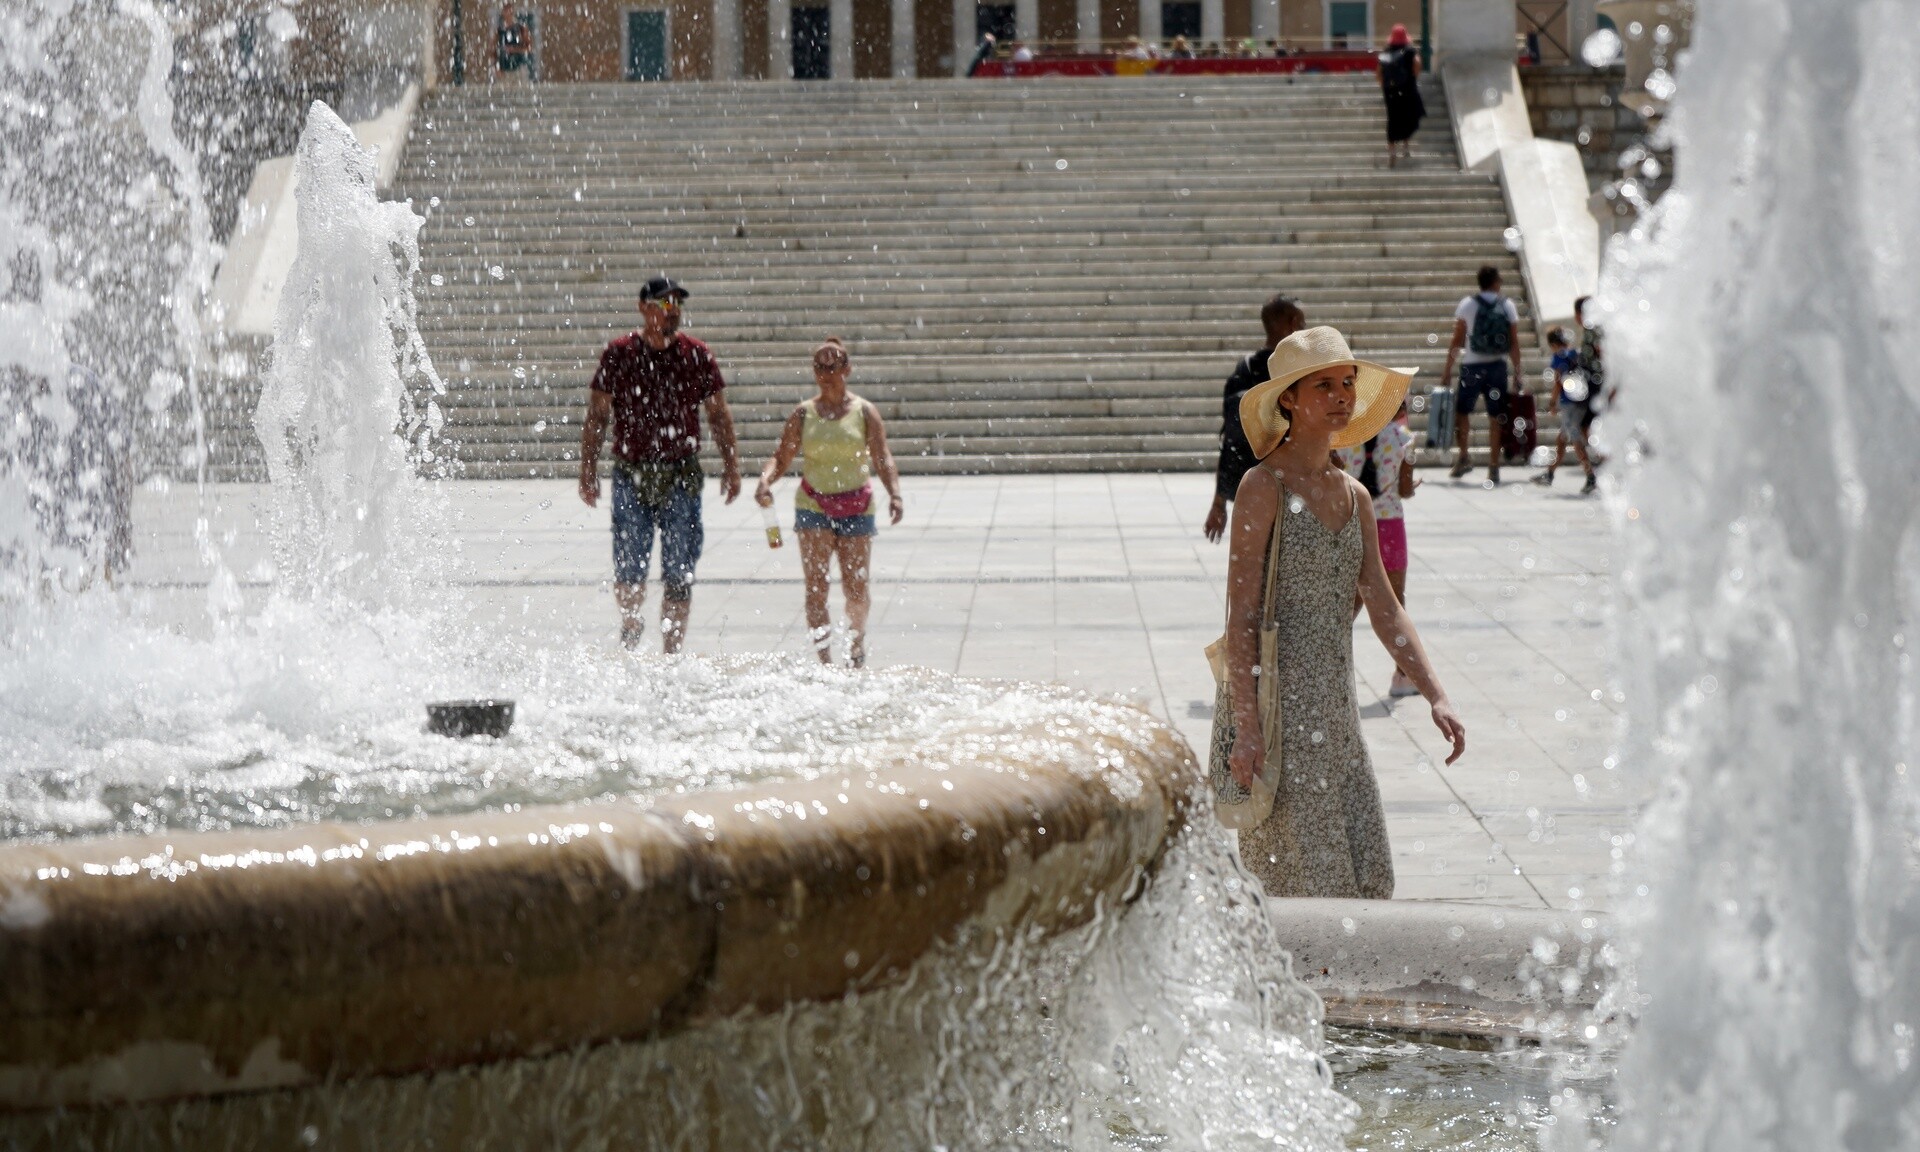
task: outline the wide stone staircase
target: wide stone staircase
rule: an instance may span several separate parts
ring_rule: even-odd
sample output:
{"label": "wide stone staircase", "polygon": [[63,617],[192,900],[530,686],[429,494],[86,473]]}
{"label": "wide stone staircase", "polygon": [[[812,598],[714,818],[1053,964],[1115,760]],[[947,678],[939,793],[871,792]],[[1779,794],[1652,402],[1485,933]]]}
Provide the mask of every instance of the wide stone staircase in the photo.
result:
{"label": "wide stone staircase", "polygon": [[749,469],[758,468],[791,405],[810,394],[809,349],[830,333],[851,345],[855,389],[880,406],[903,472],[1210,469],[1217,444],[1221,385],[1239,357],[1260,345],[1259,303],[1276,290],[1299,297],[1311,322],[1338,325],[1361,355],[1420,368],[1430,385],[1442,365],[1454,306],[1483,262],[1499,265],[1521,306],[1531,377],[1535,334],[1497,183],[1459,172],[1442,89],[1432,85],[1414,162],[1388,170],[1378,86],[1370,77],[1300,77],[682,85],[557,85],[519,89],[443,88],[420,109],[396,191],[427,214],[421,328],[449,389],[448,430],[468,477],[571,475],[589,378],[604,342],[634,326],[634,289],[662,269],[691,287],[686,329],[712,345],[725,371]]}

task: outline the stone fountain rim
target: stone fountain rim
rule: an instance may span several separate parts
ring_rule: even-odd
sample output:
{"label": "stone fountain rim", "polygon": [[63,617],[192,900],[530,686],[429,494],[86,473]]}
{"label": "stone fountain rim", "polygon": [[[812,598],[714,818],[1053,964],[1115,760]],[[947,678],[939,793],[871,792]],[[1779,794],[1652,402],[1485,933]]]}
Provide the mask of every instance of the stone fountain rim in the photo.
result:
{"label": "stone fountain rim", "polygon": [[[724,792],[523,807],[519,810],[379,822],[91,839],[0,847],[0,967],[11,974],[0,999],[0,1111],[111,1104],[307,1085],[331,1078],[412,1073],[622,1039],[644,1039],[725,1016],[886,985],[941,943],[1018,924],[1066,931],[1132,894],[1178,825],[1199,775],[1191,751],[1171,729],[1140,712],[1131,755],[1111,732],[1081,732],[1076,763],[1019,764],[1004,756],[939,765],[901,761],[881,771],[889,787],[841,791],[837,778],[780,780]],[[443,1043],[408,1034],[402,1024],[424,1010],[454,1037]],[[229,940],[246,940],[253,952],[221,958]]]}

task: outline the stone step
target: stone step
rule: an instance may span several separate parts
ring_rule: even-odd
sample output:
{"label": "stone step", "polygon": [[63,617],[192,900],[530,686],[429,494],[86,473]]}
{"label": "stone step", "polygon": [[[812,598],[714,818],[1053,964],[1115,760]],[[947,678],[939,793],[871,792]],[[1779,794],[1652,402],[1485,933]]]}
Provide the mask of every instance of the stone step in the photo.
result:
{"label": "stone step", "polygon": [[1211,211],[1255,210],[1302,211],[1352,206],[1397,210],[1502,200],[1497,183],[1485,177],[1458,173],[1434,176],[1395,172],[1391,179],[1367,181],[1345,171],[1316,173],[1290,168],[1278,174],[1255,171],[1201,174],[1171,182],[1163,175],[1150,181],[1128,172],[1094,179],[1063,174],[987,179],[976,175],[958,188],[949,180],[915,180],[910,172],[885,181],[767,179],[743,182],[656,179],[622,183],[605,178],[566,182],[505,181],[497,184],[448,186],[437,179],[416,187],[396,185],[396,195],[412,196],[427,214],[455,215],[472,210],[520,212],[543,206],[576,206],[583,211],[700,213],[750,211],[773,213],[832,208],[867,210],[905,205],[988,212],[1008,208],[1109,206],[1123,210],[1175,201]]}
{"label": "stone step", "polygon": [[[750,465],[771,450],[781,422],[810,388],[809,351],[822,334],[841,333],[855,351],[854,387],[879,406],[905,473],[1211,469],[1216,449],[1223,380],[1258,339],[1257,305],[1275,289],[1303,298],[1312,321],[1338,323],[1361,354],[1438,373],[1455,303],[1483,261],[1520,280],[1498,183],[1458,172],[1441,92],[1428,88],[1433,121],[1416,141],[1419,163],[1389,172],[1382,156],[1383,112],[1372,76],[979,83],[941,81],[804,84],[551,85],[521,90],[443,89],[426,100],[403,155],[398,191],[424,213],[421,327],[449,390],[438,401],[463,476],[572,476],[590,371],[605,340],[634,326],[633,289],[665,265],[695,290],[688,331],[711,341],[730,380],[728,395]],[[259,469],[245,401],[209,415],[224,469]],[[1530,382],[1538,372],[1523,284],[1515,283]]]}
{"label": "stone step", "polygon": [[[1078,276],[1071,267],[1010,277],[961,265],[918,276],[870,275],[858,268],[782,267],[751,271],[698,269],[697,275],[681,274],[696,295],[690,307],[701,311],[763,307],[766,296],[793,300],[796,283],[816,288],[831,285],[834,307],[863,307],[870,296],[881,302],[897,295],[913,300],[1049,301],[1063,295],[1078,298],[1097,293],[1112,303],[1136,306],[1164,298],[1228,301],[1250,307],[1275,289],[1271,263],[1252,262],[1233,267],[1104,269],[1099,277]],[[1319,306],[1361,306],[1376,303],[1442,301],[1448,314],[1465,292],[1459,272],[1393,269],[1372,262],[1357,268],[1344,264],[1326,271],[1292,270],[1283,286],[1299,298],[1321,297]],[[614,276],[592,267],[566,289],[580,307],[603,298],[630,310],[641,277]],[[503,287],[489,278],[481,285],[455,280],[420,287],[424,298],[496,301]],[[1488,262],[1515,272],[1519,262],[1508,254]]]}
{"label": "stone step", "polygon": [[[1203,324],[1246,322],[1266,296],[1237,288],[1222,291],[1200,286],[1144,290],[1100,303],[1066,304],[1012,293],[971,303],[935,304],[909,286],[883,291],[825,291],[820,283],[799,286],[812,303],[798,308],[793,293],[774,290],[748,294],[708,288],[697,266],[687,280],[696,292],[683,312],[686,330],[776,332],[782,328],[845,325],[885,330],[1030,323],[1095,324],[1124,320],[1162,325],[1176,321]],[[641,280],[637,275],[628,284],[541,283],[531,278],[495,282],[454,281],[418,294],[423,324],[483,327],[492,330],[507,326],[627,329],[638,324],[634,291]],[[1293,288],[1301,299],[1325,304],[1314,315],[1365,331],[1431,331],[1434,323],[1449,328],[1458,297],[1445,290],[1423,296],[1357,301]]]}

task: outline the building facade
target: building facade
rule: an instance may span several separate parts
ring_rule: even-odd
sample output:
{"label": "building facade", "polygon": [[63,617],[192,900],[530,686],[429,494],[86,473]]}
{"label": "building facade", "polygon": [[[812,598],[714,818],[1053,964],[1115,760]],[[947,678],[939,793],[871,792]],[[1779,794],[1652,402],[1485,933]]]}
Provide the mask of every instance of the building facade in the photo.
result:
{"label": "building facade", "polygon": [[[1421,0],[848,0],[527,0],[514,8],[533,28],[535,78],[546,82],[919,77],[963,76],[983,32],[1060,51],[1110,51],[1132,36],[1160,44],[1182,35],[1195,45],[1280,40],[1297,49],[1368,47],[1381,41],[1395,22],[1419,33]],[[497,0],[440,0],[438,57],[443,81],[452,75],[456,40],[464,83],[498,82],[495,42],[501,7]]]}

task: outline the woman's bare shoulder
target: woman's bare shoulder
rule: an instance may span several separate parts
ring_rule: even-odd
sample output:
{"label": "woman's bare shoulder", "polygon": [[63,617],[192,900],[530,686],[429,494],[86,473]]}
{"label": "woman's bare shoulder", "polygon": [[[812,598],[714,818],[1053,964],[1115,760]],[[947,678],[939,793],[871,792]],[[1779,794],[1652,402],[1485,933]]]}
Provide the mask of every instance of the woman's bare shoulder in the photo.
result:
{"label": "woman's bare shoulder", "polygon": [[1256,465],[1243,474],[1236,491],[1236,503],[1248,500],[1273,504],[1277,502],[1279,487],[1278,479],[1269,468],[1263,465]]}

